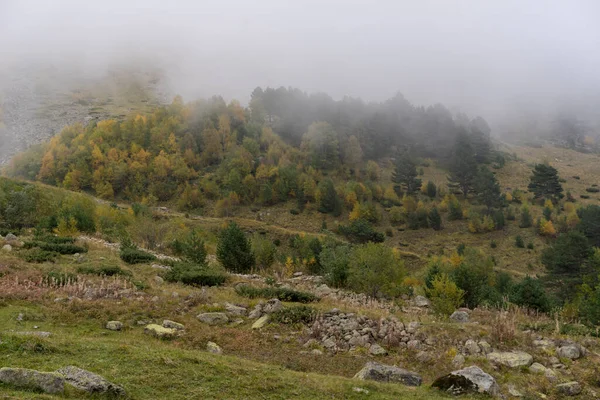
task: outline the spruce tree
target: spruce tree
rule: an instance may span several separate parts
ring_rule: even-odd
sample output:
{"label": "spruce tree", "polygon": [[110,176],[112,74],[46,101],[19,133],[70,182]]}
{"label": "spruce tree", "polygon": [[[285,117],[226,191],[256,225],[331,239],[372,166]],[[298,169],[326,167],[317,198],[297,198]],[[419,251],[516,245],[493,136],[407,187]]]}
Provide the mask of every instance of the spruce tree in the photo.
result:
{"label": "spruce tree", "polygon": [[528,190],[533,193],[536,199],[543,198],[548,198],[555,202],[563,197],[563,189],[560,183],[557,170],[548,164],[536,164],[528,186]]}
{"label": "spruce tree", "polygon": [[341,215],[342,208],[342,204],[340,199],[336,191],[332,180],[328,178],[322,181],[319,185],[320,197],[320,202],[319,211],[322,213],[330,213],[336,216]]}
{"label": "spruce tree", "polygon": [[429,212],[428,216],[429,226],[433,229],[437,231],[442,229],[441,223],[442,223],[441,217],[436,207],[433,207]]}
{"label": "spruce tree", "polygon": [[454,148],[451,161],[449,181],[448,185],[450,189],[457,189],[461,191],[465,197],[473,188],[473,184],[476,172],[477,172],[477,164],[474,151],[470,141],[467,135],[461,134],[457,138]]}
{"label": "spruce tree", "polygon": [[495,175],[486,167],[481,167],[474,179],[474,189],[480,202],[486,206],[489,210],[500,206],[502,202],[500,187]]}
{"label": "spruce tree", "polygon": [[216,255],[219,261],[225,269],[235,273],[248,273],[255,267],[255,257],[252,251],[250,242],[245,236],[243,231],[238,227],[236,223],[232,222],[220,234]]}
{"label": "spruce tree", "polygon": [[418,174],[414,160],[406,153],[396,156],[395,167],[392,176],[392,181],[401,189],[405,191],[409,194],[412,194],[419,190],[421,186],[421,179],[417,178]]}

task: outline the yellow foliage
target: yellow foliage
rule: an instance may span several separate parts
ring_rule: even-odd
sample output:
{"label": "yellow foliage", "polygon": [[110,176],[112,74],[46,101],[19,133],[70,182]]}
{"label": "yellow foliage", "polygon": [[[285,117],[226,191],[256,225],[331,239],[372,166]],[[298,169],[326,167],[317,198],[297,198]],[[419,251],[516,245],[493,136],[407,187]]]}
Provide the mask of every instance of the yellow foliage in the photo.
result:
{"label": "yellow foliage", "polygon": [[282,273],[283,271],[283,277],[284,279],[288,279],[292,277],[294,272],[294,264],[293,260],[289,255],[286,259],[286,261]]}
{"label": "yellow foliage", "polygon": [[407,213],[414,212],[417,210],[417,203],[414,198],[410,196],[404,195],[402,201],[403,206],[404,208]]}
{"label": "yellow foliage", "polygon": [[385,190],[384,193],[384,199],[390,201],[394,203],[398,203],[401,201],[400,200],[397,194],[394,189],[393,185],[388,185]]}
{"label": "yellow foliage", "polygon": [[351,191],[350,191],[346,194],[345,199],[346,205],[349,207],[354,207],[358,200],[356,193],[357,192]]}
{"label": "yellow foliage", "polygon": [[54,229],[54,233],[60,236],[74,236],[78,233],[77,224],[75,218],[71,216],[68,220],[64,218],[60,218],[58,222],[58,226]]}
{"label": "yellow foliage", "polygon": [[556,230],[552,222],[553,221],[545,220],[543,217],[540,221],[539,231],[540,235],[545,236],[552,237],[556,236]]}
{"label": "yellow foliage", "polygon": [[576,227],[579,223],[580,222],[580,218],[579,217],[575,211],[573,211],[568,214],[567,213],[566,222],[568,227],[572,229]]}
{"label": "yellow foliage", "polygon": [[505,198],[507,202],[511,202],[513,201],[513,197],[511,193],[509,192],[508,191],[505,195]]}
{"label": "yellow foliage", "polygon": [[568,214],[572,213],[576,211],[576,207],[573,203],[569,202],[565,202],[564,205],[564,212]]}
{"label": "yellow foliage", "polygon": [[554,205],[550,199],[546,199],[544,204],[544,208],[545,207],[549,209],[552,210],[554,209]]}
{"label": "yellow foliage", "polygon": [[463,261],[463,257],[458,254],[458,252],[454,252],[449,259],[449,263],[450,262],[452,266],[456,267],[460,265]]}

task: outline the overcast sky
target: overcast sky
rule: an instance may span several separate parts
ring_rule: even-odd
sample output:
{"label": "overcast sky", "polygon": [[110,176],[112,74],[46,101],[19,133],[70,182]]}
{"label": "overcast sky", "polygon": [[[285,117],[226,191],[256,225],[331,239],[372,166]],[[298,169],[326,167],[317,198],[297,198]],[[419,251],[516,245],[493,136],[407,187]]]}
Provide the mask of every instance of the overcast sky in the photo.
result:
{"label": "overcast sky", "polygon": [[310,92],[322,90],[337,98],[344,95],[359,96],[369,100],[382,100],[400,91],[413,103],[426,104],[438,102],[489,118],[511,105],[546,107],[567,99],[579,102],[583,98],[600,94],[600,0],[471,0],[374,0],[366,1],[344,0],[297,1],[277,0],[140,0],[0,0],[0,63],[12,62],[26,56],[51,61],[60,67],[75,65],[91,70],[102,70],[107,64],[141,59],[166,68],[176,90],[189,100],[214,94],[246,100],[255,86],[294,86]]}

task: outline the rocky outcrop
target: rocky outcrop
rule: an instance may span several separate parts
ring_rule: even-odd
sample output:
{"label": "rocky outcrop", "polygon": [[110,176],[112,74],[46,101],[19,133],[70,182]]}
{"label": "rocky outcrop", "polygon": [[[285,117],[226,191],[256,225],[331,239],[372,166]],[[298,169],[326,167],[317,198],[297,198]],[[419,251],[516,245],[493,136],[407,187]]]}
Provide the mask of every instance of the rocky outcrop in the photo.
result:
{"label": "rocky outcrop", "polygon": [[41,372],[34,370],[22,368],[11,368],[5,367],[0,369],[0,382],[9,385],[20,388],[35,390],[51,394],[58,394],[64,391],[65,378],[59,374],[51,372]]}
{"label": "rocky outcrop", "polygon": [[209,325],[220,325],[228,323],[229,319],[225,313],[219,312],[209,312],[207,313],[203,313],[196,316],[200,321]]}
{"label": "rocky outcrop", "polygon": [[106,325],[106,329],[114,331],[121,331],[123,328],[123,323],[119,321],[108,321]]}
{"label": "rocky outcrop", "polygon": [[501,395],[499,386],[493,377],[485,372],[477,366],[470,366],[470,367],[455,371],[449,374],[436,379],[432,386],[451,394],[456,395],[472,393],[479,393],[486,394],[497,397]]}
{"label": "rocky outcrop", "polygon": [[569,382],[557,385],[556,388],[559,394],[566,396],[574,396],[579,395],[582,391],[582,387],[580,383],[575,381],[571,381],[573,382]]}
{"label": "rocky outcrop", "polygon": [[163,320],[162,326],[165,328],[173,329],[178,331],[182,331],[186,328],[185,327],[183,324],[170,320]]}
{"label": "rocky outcrop", "polygon": [[463,311],[457,310],[450,315],[450,319],[456,322],[463,323],[469,322],[469,314],[465,311]]}
{"label": "rocky outcrop", "polygon": [[121,387],[108,381],[101,376],[89,371],[73,366],[68,366],[55,371],[59,374],[63,376],[67,383],[82,391],[93,394],[105,394],[113,396],[125,396],[126,394],[125,390]]}
{"label": "rocky outcrop", "polygon": [[394,366],[386,365],[374,362],[368,362],[354,377],[355,379],[366,380],[372,380],[380,382],[393,383],[398,383],[409,386],[420,386],[422,383],[422,378],[419,374]]}
{"label": "rocky outcrop", "polygon": [[505,366],[511,368],[525,367],[531,365],[533,362],[533,357],[529,354],[525,352],[519,351],[512,351],[508,352],[493,352],[487,355],[488,360],[492,363]]}
{"label": "rocky outcrop", "polygon": [[262,302],[258,303],[250,313],[249,318],[253,319],[257,319],[261,317],[266,314],[271,314],[276,312],[282,309],[283,305],[279,299],[269,299],[266,303]]}
{"label": "rocky outcrop", "polygon": [[160,339],[172,339],[178,336],[178,332],[176,329],[168,328],[155,324],[150,324],[145,327],[144,332],[145,333]]}

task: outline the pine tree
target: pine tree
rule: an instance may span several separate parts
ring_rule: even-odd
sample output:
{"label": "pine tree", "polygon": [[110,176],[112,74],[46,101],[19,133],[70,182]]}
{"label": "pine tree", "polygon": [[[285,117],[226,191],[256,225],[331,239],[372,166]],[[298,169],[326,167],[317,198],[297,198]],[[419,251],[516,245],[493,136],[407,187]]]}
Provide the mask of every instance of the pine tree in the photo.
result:
{"label": "pine tree", "polygon": [[528,186],[528,190],[533,193],[536,199],[543,198],[548,198],[555,201],[563,197],[563,189],[560,183],[557,170],[548,164],[536,164]]}
{"label": "pine tree", "polygon": [[428,215],[429,226],[433,229],[437,231],[442,229],[441,223],[442,223],[440,214],[439,213],[436,207],[433,207],[430,211]]}
{"label": "pine tree", "polygon": [[224,268],[232,272],[239,273],[248,273],[255,267],[255,257],[251,249],[251,243],[245,236],[242,230],[238,227],[236,223],[232,222],[221,232],[216,253],[218,261],[222,264]]}
{"label": "pine tree", "polygon": [[486,206],[489,210],[500,206],[502,202],[500,186],[494,174],[486,167],[481,167],[474,179],[474,189],[480,202]]}
{"label": "pine tree", "polygon": [[396,157],[395,168],[392,175],[392,181],[409,194],[413,194],[419,190],[421,186],[421,179],[416,178],[418,175],[416,165],[410,156],[406,153],[405,153]]}
{"label": "pine tree", "polygon": [[465,197],[473,188],[473,184],[477,168],[477,164],[474,151],[468,136],[463,134],[458,136],[454,147],[450,169],[449,181],[448,185],[450,189],[459,189]]}
{"label": "pine tree", "polygon": [[319,211],[323,213],[331,213],[335,216],[341,215],[342,208],[342,204],[340,199],[336,191],[332,180],[328,178],[322,181],[319,185],[319,189],[321,194]]}
{"label": "pine tree", "polygon": [[200,236],[196,230],[192,230],[189,235],[183,243],[183,256],[189,261],[202,266],[206,266],[207,264],[206,260],[207,254],[204,241]]}

